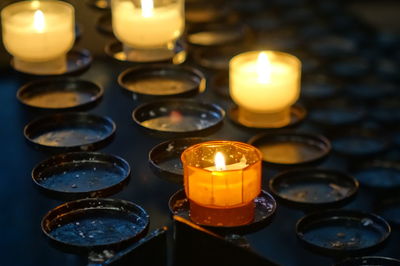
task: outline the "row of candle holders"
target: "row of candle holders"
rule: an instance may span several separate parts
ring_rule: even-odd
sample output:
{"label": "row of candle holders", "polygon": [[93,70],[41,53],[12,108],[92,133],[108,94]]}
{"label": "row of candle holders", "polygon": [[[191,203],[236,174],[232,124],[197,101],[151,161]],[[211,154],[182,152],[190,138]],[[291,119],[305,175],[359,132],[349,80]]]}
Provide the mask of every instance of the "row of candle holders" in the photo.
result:
{"label": "row of candle holders", "polygon": [[[276,166],[292,166],[318,163],[328,155],[331,149],[330,140],[315,134],[304,134],[289,131],[260,134],[249,140],[250,145],[243,143],[187,138],[169,140],[154,147],[149,155],[150,165],[156,174],[185,185],[185,194],[182,189],[172,196],[169,203],[171,212],[221,232],[245,233],[260,230],[272,217],[277,205],[272,196],[261,189],[261,160]],[[39,164],[33,171],[33,181],[50,196],[68,198],[97,197],[67,203],[49,212],[42,221],[42,228],[49,238],[61,246],[75,250],[86,249],[122,248],[142,237],[148,230],[149,216],[140,206],[120,200],[96,198],[114,194],[127,185],[131,168],[124,159],[107,154],[87,152],[58,154]],[[298,59],[285,53],[267,51],[245,53],[234,58],[230,64],[230,94],[239,108],[233,107],[229,112],[230,120],[246,128],[279,128],[298,125],[305,117],[305,108],[294,104],[300,93],[300,63]],[[270,180],[269,189],[281,202],[309,211],[322,206],[337,207],[349,202],[356,194],[359,184],[386,189],[393,186],[396,181],[378,182],[365,172],[372,171],[387,171],[398,175],[398,164],[374,162],[373,166],[361,164],[351,170],[358,180],[342,172],[320,169],[294,170],[279,174]],[[298,237],[308,245],[325,254],[336,256],[355,251],[367,251],[383,243],[392,231],[387,222],[378,216],[366,213],[336,210],[306,216],[296,224]],[[93,150],[107,144],[115,133],[116,125],[111,119],[85,113],[61,113],[34,120],[25,127],[24,134],[29,141],[40,148],[62,150]],[[132,113],[133,120],[149,133],[164,137],[208,133],[219,128],[226,112],[218,105],[186,100],[156,100],[140,105]],[[205,90],[205,75],[197,69],[184,66],[162,65],[149,65],[127,69],[118,78],[119,84],[129,92],[141,97],[170,96],[192,96]],[[103,89],[91,82],[80,80],[45,80],[28,83],[17,92],[19,100],[30,107],[60,110],[67,110],[78,107],[91,107],[102,97]],[[176,7],[163,14],[153,13],[157,8],[142,11],[137,19],[129,20],[126,12],[136,12],[123,1],[115,1],[116,25],[122,25],[115,35],[122,41],[128,23],[140,23],[149,17],[165,18],[164,23],[181,29],[183,21],[182,1],[176,1]],[[367,141],[354,140],[349,134],[333,137],[333,149],[354,158],[371,156],[383,151],[388,145],[385,140],[372,139],[367,135]],[[145,45],[161,47],[152,43],[153,38],[132,38],[132,34],[124,43],[108,46],[108,51],[115,59],[133,61],[160,61],[151,56],[155,50],[137,49],[143,45],[129,42],[134,41],[146,42]],[[47,65],[32,63],[29,58],[12,52],[14,37],[10,28],[5,39],[6,48],[15,56],[12,66],[19,71],[42,75],[49,74]],[[326,112],[317,109],[311,116],[312,121],[325,128],[350,124],[361,119],[351,111],[352,116]],[[83,70],[91,61],[90,53],[82,52],[66,54],[71,60],[62,69],[50,74],[63,74]],[[51,10],[53,8],[29,3],[34,19],[33,29],[42,34],[46,19],[36,9]],[[185,59],[177,41],[168,51],[168,55],[161,49],[162,58],[175,58],[172,63],[182,63]],[[215,61],[210,64],[201,48],[194,53],[195,62],[215,70]],[[110,237],[91,232],[112,227],[118,233]],[[321,56],[330,49],[320,50],[321,44],[313,46],[317,55]],[[76,210],[90,210],[87,216],[73,216]],[[176,39],[182,34],[183,30],[176,33],[164,30],[162,36],[168,33]],[[339,73],[353,72],[354,68],[339,68]],[[143,28],[150,32],[158,27],[146,24]],[[208,47],[201,39],[197,34],[197,45]],[[196,34],[188,42],[196,45]],[[216,66],[227,69],[227,62]],[[348,45],[339,42],[339,50]],[[100,220],[93,218],[100,215],[106,217]],[[327,46],[338,40],[328,40]],[[322,230],[329,230],[326,236]],[[55,70],[53,61],[50,68]]]}

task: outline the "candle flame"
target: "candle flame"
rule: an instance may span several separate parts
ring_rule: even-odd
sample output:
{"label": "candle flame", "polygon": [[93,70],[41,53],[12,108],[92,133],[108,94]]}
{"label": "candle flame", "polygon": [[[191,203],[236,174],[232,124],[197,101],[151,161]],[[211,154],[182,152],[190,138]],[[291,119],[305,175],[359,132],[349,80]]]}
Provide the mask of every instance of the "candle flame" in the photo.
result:
{"label": "candle flame", "polygon": [[215,167],[218,170],[216,171],[221,171],[226,170],[226,167],[224,155],[220,152],[217,152],[214,159]]}
{"label": "candle flame", "polygon": [[39,32],[43,32],[45,27],[45,20],[43,12],[41,10],[37,10],[34,14],[34,21],[33,25],[35,29]]}
{"label": "candle flame", "polygon": [[264,84],[268,83],[270,82],[271,68],[271,64],[266,53],[265,52],[261,52],[258,56],[257,62],[257,66],[258,82]]}
{"label": "candle flame", "polygon": [[141,0],[142,14],[143,17],[148,18],[153,16],[153,12],[154,4],[153,0]]}

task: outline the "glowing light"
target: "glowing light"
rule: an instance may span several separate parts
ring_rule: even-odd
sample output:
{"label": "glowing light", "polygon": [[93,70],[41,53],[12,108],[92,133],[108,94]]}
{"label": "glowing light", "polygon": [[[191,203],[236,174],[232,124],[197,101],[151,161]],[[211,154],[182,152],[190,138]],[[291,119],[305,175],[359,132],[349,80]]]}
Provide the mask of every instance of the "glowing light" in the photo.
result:
{"label": "glowing light", "polygon": [[264,84],[268,83],[270,82],[271,70],[271,64],[266,53],[265,52],[261,52],[258,56],[257,61],[257,66],[258,82]]}
{"label": "glowing light", "polygon": [[31,1],[31,5],[32,9],[39,9],[40,5],[40,1],[34,0],[35,1]]}
{"label": "glowing light", "polygon": [[215,167],[217,171],[221,171],[226,170],[226,166],[225,159],[222,153],[221,152],[217,152],[214,159]]}
{"label": "glowing light", "polygon": [[154,6],[153,0],[141,0],[142,14],[143,17],[148,18],[153,16],[153,12]]}
{"label": "glowing light", "polygon": [[43,12],[41,10],[37,10],[34,14],[34,21],[33,25],[35,29],[39,32],[43,32],[45,28],[45,20]]}

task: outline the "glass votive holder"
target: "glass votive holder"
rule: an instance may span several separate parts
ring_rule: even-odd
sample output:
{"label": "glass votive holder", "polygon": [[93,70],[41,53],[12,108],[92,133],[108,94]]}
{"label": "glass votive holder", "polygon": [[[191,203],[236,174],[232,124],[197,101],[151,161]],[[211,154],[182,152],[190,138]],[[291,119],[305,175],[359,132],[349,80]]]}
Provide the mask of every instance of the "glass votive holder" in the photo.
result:
{"label": "glass votive holder", "polygon": [[230,95],[235,103],[238,105],[238,120],[240,124],[250,127],[269,128],[274,128],[286,126],[290,123],[290,107],[298,100],[300,92],[301,68],[301,61],[296,57],[286,53],[274,51],[252,51],[240,54],[232,58],[229,63],[230,89]]}
{"label": "glass votive holder", "polygon": [[62,73],[66,71],[67,65],[66,54],[73,46],[75,39],[75,28],[74,9],[72,5],[62,1],[52,1],[45,0],[41,1],[23,1],[11,4],[5,7],[1,12],[3,42],[6,49],[13,57],[13,66],[16,70],[33,74]]}
{"label": "glass votive holder", "polygon": [[152,61],[162,61],[167,55],[174,56],[178,39],[182,36],[185,26],[184,0],[112,0],[112,23],[113,31],[116,37],[123,45],[123,50],[130,61],[137,61],[141,62]]}
{"label": "glass votive holder", "polygon": [[190,204],[190,214],[191,220],[202,225],[219,226],[236,226],[248,224],[254,220],[254,199],[258,196],[261,191],[261,167],[262,159],[260,151],[253,146],[244,143],[232,141],[210,141],[194,145],[185,150],[181,155],[184,171],[184,184],[185,192]]}

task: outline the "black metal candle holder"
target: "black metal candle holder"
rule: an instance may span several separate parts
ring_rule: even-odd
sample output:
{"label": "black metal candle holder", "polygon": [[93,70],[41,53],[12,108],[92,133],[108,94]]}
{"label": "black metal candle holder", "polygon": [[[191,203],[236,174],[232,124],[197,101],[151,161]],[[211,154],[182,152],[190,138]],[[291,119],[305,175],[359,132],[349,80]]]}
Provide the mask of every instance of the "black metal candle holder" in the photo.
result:
{"label": "black metal candle holder", "polygon": [[250,127],[246,125],[243,125],[239,120],[239,107],[237,106],[233,106],[228,112],[228,116],[233,123],[242,127],[248,128],[259,129],[276,129],[289,128],[294,127],[302,123],[306,117],[307,113],[306,109],[301,105],[300,104],[296,104],[290,107],[290,120],[288,125],[276,128],[271,128],[270,126],[262,127]]}
{"label": "black metal candle holder", "polygon": [[204,74],[200,71],[192,67],[162,64],[158,64],[156,65],[147,65],[130,68],[121,73],[118,78],[119,85],[128,91],[141,96],[154,97],[162,97],[193,96],[206,90],[206,80]]}
{"label": "black metal candle holder", "polygon": [[37,76],[53,76],[68,75],[77,74],[82,72],[88,69],[91,64],[93,59],[89,50],[83,49],[72,49],[67,53],[66,58],[66,69],[62,71],[54,70],[56,71],[50,70],[45,73],[41,72],[37,72],[36,66],[29,70],[20,70],[15,67],[14,58],[11,59],[11,66],[17,71],[21,72],[25,74]]}
{"label": "black metal candle holder", "polygon": [[280,173],[269,180],[269,189],[273,195],[287,205],[303,209],[312,209],[336,207],[341,206],[351,201],[357,193],[359,186],[358,181],[353,177],[341,172],[334,170],[311,168],[306,169],[300,169],[287,171]]}
{"label": "black metal candle holder", "polygon": [[135,108],[132,114],[134,122],[149,133],[162,137],[167,137],[171,136],[176,137],[181,137],[196,134],[206,134],[218,128],[221,124],[225,115],[225,111],[220,107],[218,105],[189,100],[171,99],[169,100],[165,100],[155,101],[143,104]]}
{"label": "black metal candle holder", "polygon": [[80,108],[92,107],[102,96],[104,91],[102,87],[92,82],[78,79],[45,79],[27,83],[20,88],[17,93],[17,99],[25,105],[34,108],[41,109],[62,111]]}
{"label": "black metal candle holder", "polygon": [[192,138],[186,138],[174,139],[163,142],[157,145],[150,150],[149,155],[149,163],[150,167],[156,175],[166,179],[167,180],[176,183],[183,184],[183,168],[180,157],[183,151],[192,145],[196,144],[210,140],[211,139],[194,137]]}
{"label": "black metal candle holder", "polygon": [[132,48],[124,49],[124,45],[118,41],[113,41],[106,45],[105,49],[105,53],[109,56],[119,61],[125,62],[146,63],[155,63],[157,62],[164,63],[181,64],[186,60],[187,54],[186,44],[182,40],[178,40],[172,50],[165,50],[163,49],[158,52],[156,51],[148,51],[144,53],[138,52]]}
{"label": "black metal candle holder", "polygon": [[359,181],[361,185],[366,187],[376,192],[386,194],[391,192],[395,192],[400,190],[400,163],[393,161],[388,161],[376,160],[370,161],[366,161],[351,165],[349,170]]}
{"label": "black metal candle holder", "polygon": [[102,197],[111,195],[116,193],[122,189],[128,183],[130,175],[130,168],[128,163],[123,159],[119,157],[102,153],[86,152],[74,152],[55,155],[41,162],[35,166],[32,172],[32,178],[35,184],[44,192],[52,197],[60,199],[74,199],[90,197]]}
{"label": "black metal candle holder", "polygon": [[229,45],[236,44],[243,44],[250,39],[251,35],[249,28],[242,24],[207,24],[200,28],[197,28],[188,33],[187,38],[188,43],[194,46],[201,47],[213,47]]}
{"label": "black metal candle holder", "polygon": [[[265,227],[271,220],[275,212],[277,206],[275,201],[273,197],[267,192],[262,190],[258,197],[257,196],[254,200],[255,207],[254,212],[254,220],[248,224],[239,226],[214,226],[204,225],[204,227],[217,232],[225,234],[233,233],[236,234],[245,234],[255,232]],[[171,196],[169,203],[169,208],[172,215],[177,215],[182,217],[190,221],[190,210],[189,201],[183,189],[181,189]]]}
{"label": "black metal candle holder", "polygon": [[101,147],[110,141],[116,130],[116,125],[110,118],[84,113],[60,113],[58,114],[48,115],[34,120],[25,126],[24,131],[24,135],[27,140],[36,147],[39,148],[51,150],[91,150]]}
{"label": "black metal candle holder", "polygon": [[320,162],[322,160],[331,152],[331,145],[328,139],[320,135],[301,133],[286,131],[287,132],[263,133],[253,137],[247,142],[258,148],[261,152],[263,157],[263,161],[269,164],[277,166],[291,166],[302,165]]}
{"label": "black metal candle holder", "polygon": [[93,198],[95,199],[83,199],[65,203],[53,209],[46,214],[41,222],[42,230],[54,246],[64,251],[76,253],[81,253],[86,254],[91,251],[100,251],[105,249],[114,250],[123,248],[143,237],[147,232],[149,225],[149,216],[143,208],[131,202],[117,199]]}
{"label": "black metal candle holder", "polygon": [[385,241],[391,233],[391,229],[388,223],[382,218],[376,215],[357,211],[345,210],[330,210],[326,211],[313,213],[302,218],[296,223],[296,233],[300,241],[307,247],[313,251],[326,255],[336,257],[345,257],[351,254],[359,254],[378,249]]}
{"label": "black metal candle holder", "polygon": [[358,257],[348,258],[334,264],[334,266],[361,266],[374,265],[395,266],[399,266],[400,264],[400,260],[393,258],[386,257],[372,256],[366,256],[362,257]]}

